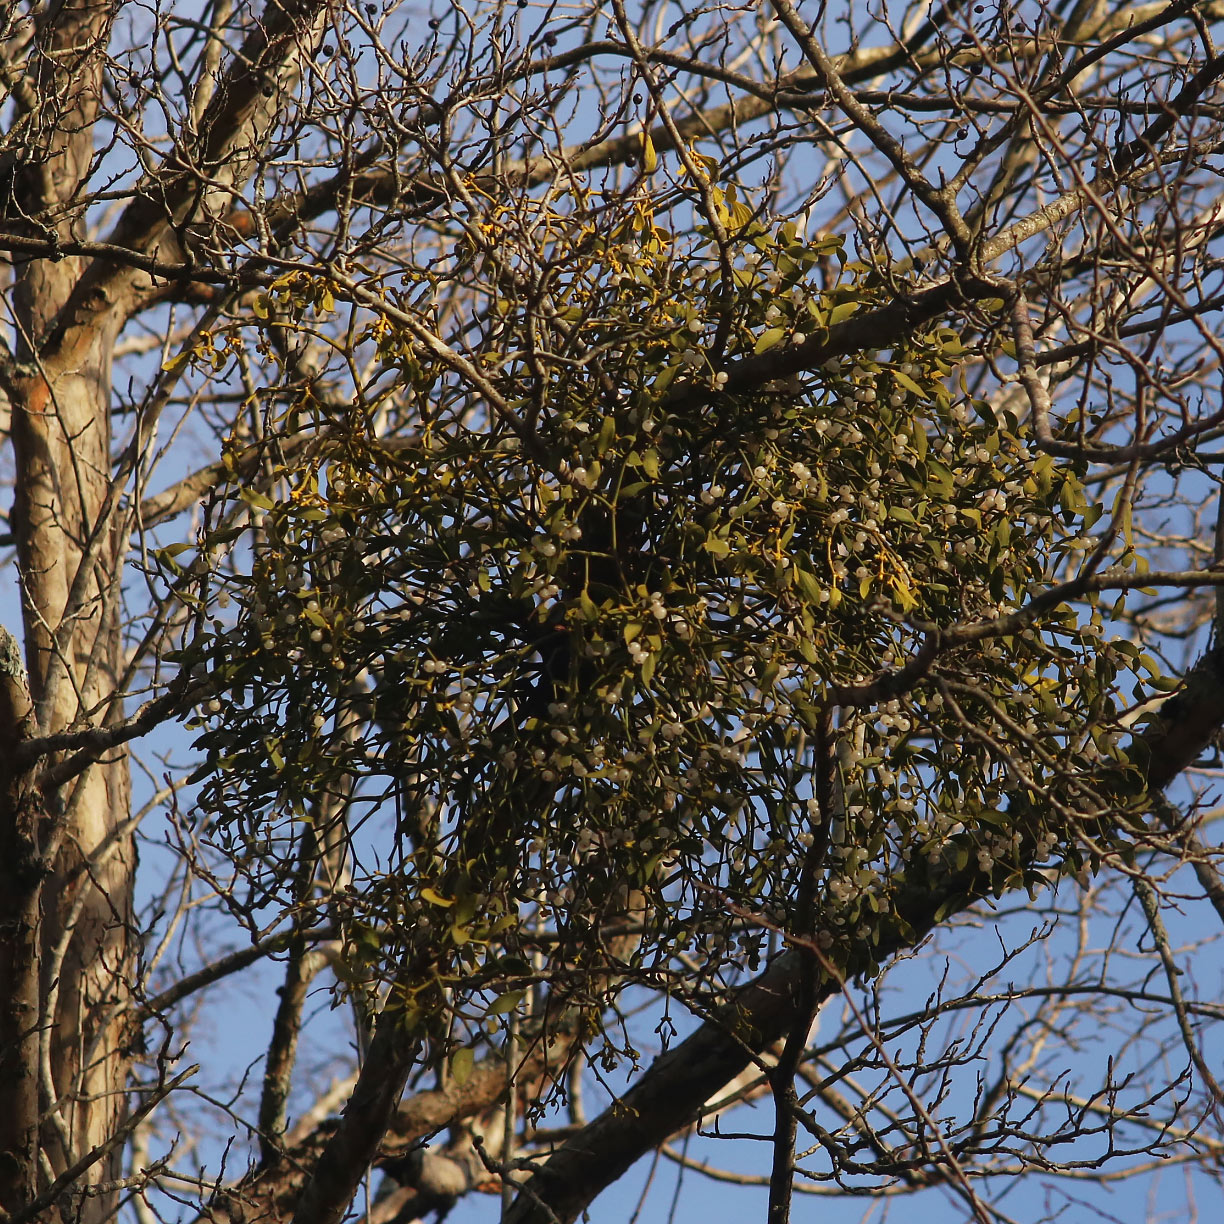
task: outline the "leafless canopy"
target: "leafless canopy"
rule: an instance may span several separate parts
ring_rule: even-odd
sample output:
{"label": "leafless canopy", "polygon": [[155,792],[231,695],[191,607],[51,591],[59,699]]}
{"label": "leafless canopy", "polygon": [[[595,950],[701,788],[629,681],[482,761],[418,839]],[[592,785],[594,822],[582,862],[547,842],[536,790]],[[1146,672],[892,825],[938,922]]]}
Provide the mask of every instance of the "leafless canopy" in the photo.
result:
{"label": "leafless canopy", "polygon": [[0,536],[0,841],[0,1224],[108,1220],[408,1224],[468,1198],[513,1224],[569,1224],[646,1157],[645,1220],[693,1216],[715,1191],[778,1224],[804,1194],[841,1219],[903,1195],[982,1223],[1113,1213],[1108,1193],[1218,1197],[1224,1135],[1218,1051],[1224,885],[1214,799],[1224,715],[1224,347],[1217,334],[1224,293],[1224,5],[1203,0],[868,0],[555,4],[539,0],[19,0],[0,11],[0,260],[7,288],[0,346],[0,471],[13,496]]}

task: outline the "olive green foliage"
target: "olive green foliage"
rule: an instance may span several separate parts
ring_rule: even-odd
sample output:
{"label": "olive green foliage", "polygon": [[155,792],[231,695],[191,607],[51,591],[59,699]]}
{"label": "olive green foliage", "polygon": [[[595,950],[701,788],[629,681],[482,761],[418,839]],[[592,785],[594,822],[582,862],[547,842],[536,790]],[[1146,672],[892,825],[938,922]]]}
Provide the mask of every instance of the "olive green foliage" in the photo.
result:
{"label": "olive green foliage", "polygon": [[[1102,643],[1098,618],[1061,606],[1018,627],[998,620],[1082,557],[1099,508],[1089,504],[1073,468],[1038,452],[1004,395],[990,404],[967,391],[960,366],[968,354],[1008,363],[987,311],[973,336],[936,324],[894,348],[828,360],[815,372],[728,391],[738,361],[799,343],[888,300],[884,279],[830,236],[815,240],[699,176],[672,211],[715,204],[691,237],[673,238],[646,190],[610,208],[583,196],[519,202],[513,223],[492,203],[448,256],[376,280],[357,269],[287,273],[257,303],[266,325],[312,332],[339,310],[353,386],[342,420],[301,389],[266,422],[271,437],[318,431],[319,445],[280,467],[277,496],[253,493],[237,478],[214,508],[214,565],[198,591],[200,616],[183,658],[215,679],[216,695],[199,714],[201,809],[270,915],[314,904],[285,868],[301,837],[346,841],[350,879],[327,904],[350,938],[346,974],[355,990],[397,979],[402,1005],[418,1020],[510,1013],[534,971],[583,998],[668,972],[676,952],[696,952],[710,980],[758,961],[767,932],[735,923],[732,908],[797,934],[796,896],[814,889],[813,938],[848,967],[903,931],[891,905],[898,888],[974,862],[989,886],[1040,885],[1039,863],[1079,866],[1079,851],[1041,824],[1008,818],[1018,794],[1034,799],[1115,748],[1108,726],[1118,671],[1136,665],[1127,643]],[[473,359],[438,340],[433,304],[460,283],[471,300]],[[424,426],[394,449],[379,443],[379,411],[396,394],[415,401]],[[889,685],[935,633],[967,623],[983,632],[942,652],[938,668]],[[268,340],[238,328],[197,348],[196,360]],[[828,795],[818,783],[827,728],[836,728]],[[613,956],[604,936],[620,922],[640,937]],[[534,235],[534,249],[501,239],[509,231]]]}

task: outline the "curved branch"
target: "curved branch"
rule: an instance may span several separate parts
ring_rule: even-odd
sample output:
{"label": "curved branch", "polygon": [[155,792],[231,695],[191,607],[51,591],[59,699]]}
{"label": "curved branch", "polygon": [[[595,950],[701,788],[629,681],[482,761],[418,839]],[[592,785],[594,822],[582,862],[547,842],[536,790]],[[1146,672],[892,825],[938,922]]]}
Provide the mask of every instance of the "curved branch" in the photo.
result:
{"label": "curved branch", "polygon": [[[220,218],[231,206],[233,195],[248,178],[267,143],[286,96],[299,77],[320,36],[330,8],[326,0],[268,0],[201,119],[201,136],[190,148],[181,140],[167,157],[161,169],[144,182],[116,224],[107,244],[176,264],[183,260],[182,230],[193,223]],[[117,324],[130,315],[153,284],[151,276],[128,260],[95,259],[78,282],[40,356],[47,367],[69,364],[94,342],[98,316],[110,317]]]}
{"label": "curved branch", "polygon": [[[620,1099],[558,1149],[517,1199],[506,1224],[570,1224],[607,1187],[643,1156],[699,1117],[707,1100],[749,1065],[755,1054],[783,1035],[799,1013],[798,985],[803,951],[792,947],[686,1040],[658,1059]],[[1187,676],[1182,690],[1162,705],[1160,720],[1132,743],[1131,761],[1140,765],[1150,794],[1161,792],[1205,749],[1224,722],[1224,648],[1209,651]],[[939,924],[997,892],[991,875],[968,867],[935,883],[914,887],[896,905],[904,933],[879,946],[867,970],[916,945]],[[1097,788],[1122,800],[1136,798],[1133,778],[1117,768],[1095,780]],[[821,1003],[840,989],[826,973],[817,990]]]}

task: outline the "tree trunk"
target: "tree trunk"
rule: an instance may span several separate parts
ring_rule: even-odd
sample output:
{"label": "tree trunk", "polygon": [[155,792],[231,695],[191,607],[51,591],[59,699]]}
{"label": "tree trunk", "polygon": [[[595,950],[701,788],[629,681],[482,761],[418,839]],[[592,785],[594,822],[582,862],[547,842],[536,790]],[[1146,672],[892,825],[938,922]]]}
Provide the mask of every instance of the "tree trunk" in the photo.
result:
{"label": "tree trunk", "polygon": [[[5,922],[20,932],[2,968],[4,1074],[0,1081],[0,1205],[12,1212],[114,1135],[124,1113],[127,1065],[120,1028],[131,974],[131,885],[136,853],[126,826],[130,789],[126,757],[117,751],[58,790],[46,790],[14,770],[4,780],[4,855],[0,870]],[[89,342],[68,360],[44,359],[48,341],[81,276],[81,260],[35,260],[15,268],[13,294],[16,368],[7,372],[16,468],[14,531],[20,566],[30,708],[6,721],[0,755],[15,759],[23,738],[102,723],[122,713],[111,704],[123,667],[119,590],[122,550],[114,515],[109,412],[111,355],[117,321],[101,311]],[[68,240],[82,237],[83,217],[74,205],[78,189],[91,167],[103,52],[116,5],[70,0],[40,33],[30,78],[39,106],[27,114],[26,137],[12,167],[9,223],[24,223],[31,233]],[[80,1174],[77,1189],[111,1180],[118,1175],[119,1148]],[[83,1198],[79,1219],[102,1219],[114,1210],[113,1192]]]}

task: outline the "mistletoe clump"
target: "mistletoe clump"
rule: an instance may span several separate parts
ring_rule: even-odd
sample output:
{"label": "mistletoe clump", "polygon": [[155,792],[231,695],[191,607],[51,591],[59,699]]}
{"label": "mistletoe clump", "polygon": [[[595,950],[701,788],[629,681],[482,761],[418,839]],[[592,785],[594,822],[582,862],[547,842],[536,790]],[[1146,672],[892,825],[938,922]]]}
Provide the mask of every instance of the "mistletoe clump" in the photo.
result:
{"label": "mistletoe clump", "polygon": [[[213,578],[207,599],[234,598],[239,614],[189,645],[230,695],[203,710],[199,743],[209,761],[202,800],[220,837],[245,848],[247,869],[274,891],[285,851],[333,794],[349,797],[343,832],[355,869],[347,919],[387,935],[366,942],[363,965],[387,977],[411,944],[458,981],[531,950],[542,917],[583,938],[633,916],[636,963],[660,965],[730,900],[785,925],[796,889],[814,890],[823,945],[885,938],[897,890],[968,862],[999,883],[1021,872],[1021,839],[1043,862],[1058,839],[1008,810],[1008,794],[1040,795],[1114,744],[1070,730],[1111,716],[1101,697],[1127,659],[1063,606],[1031,619],[1013,615],[1082,548],[1096,514],[1075,475],[1035,449],[1025,423],[952,386],[963,342],[937,326],[893,349],[828,359],[809,372],[730,391],[737,367],[819,336],[880,298],[869,266],[847,263],[837,241],[805,245],[790,224],[768,232],[732,195],[716,202],[739,236],[732,246],[709,231],[681,250],[642,207],[611,232],[581,213],[553,217],[567,272],[528,313],[513,252],[473,251],[465,267],[490,298],[479,368],[432,336],[423,319],[431,272],[360,297],[376,371],[339,434],[283,474],[283,497],[232,489],[259,525],[243,565]],[[391,384],[428,407],[425,426],[407,444],[380,441],[377,406]],[[271,300],[306,312],[333,308],[344,287],[299,277],[272,289]],[[566,966],[602,958],[601,943],[565,941]],[[295,430],[313,411],[306,397],[291,407]],[[749,932],[740,949],[755,958],[761,940]]]}

